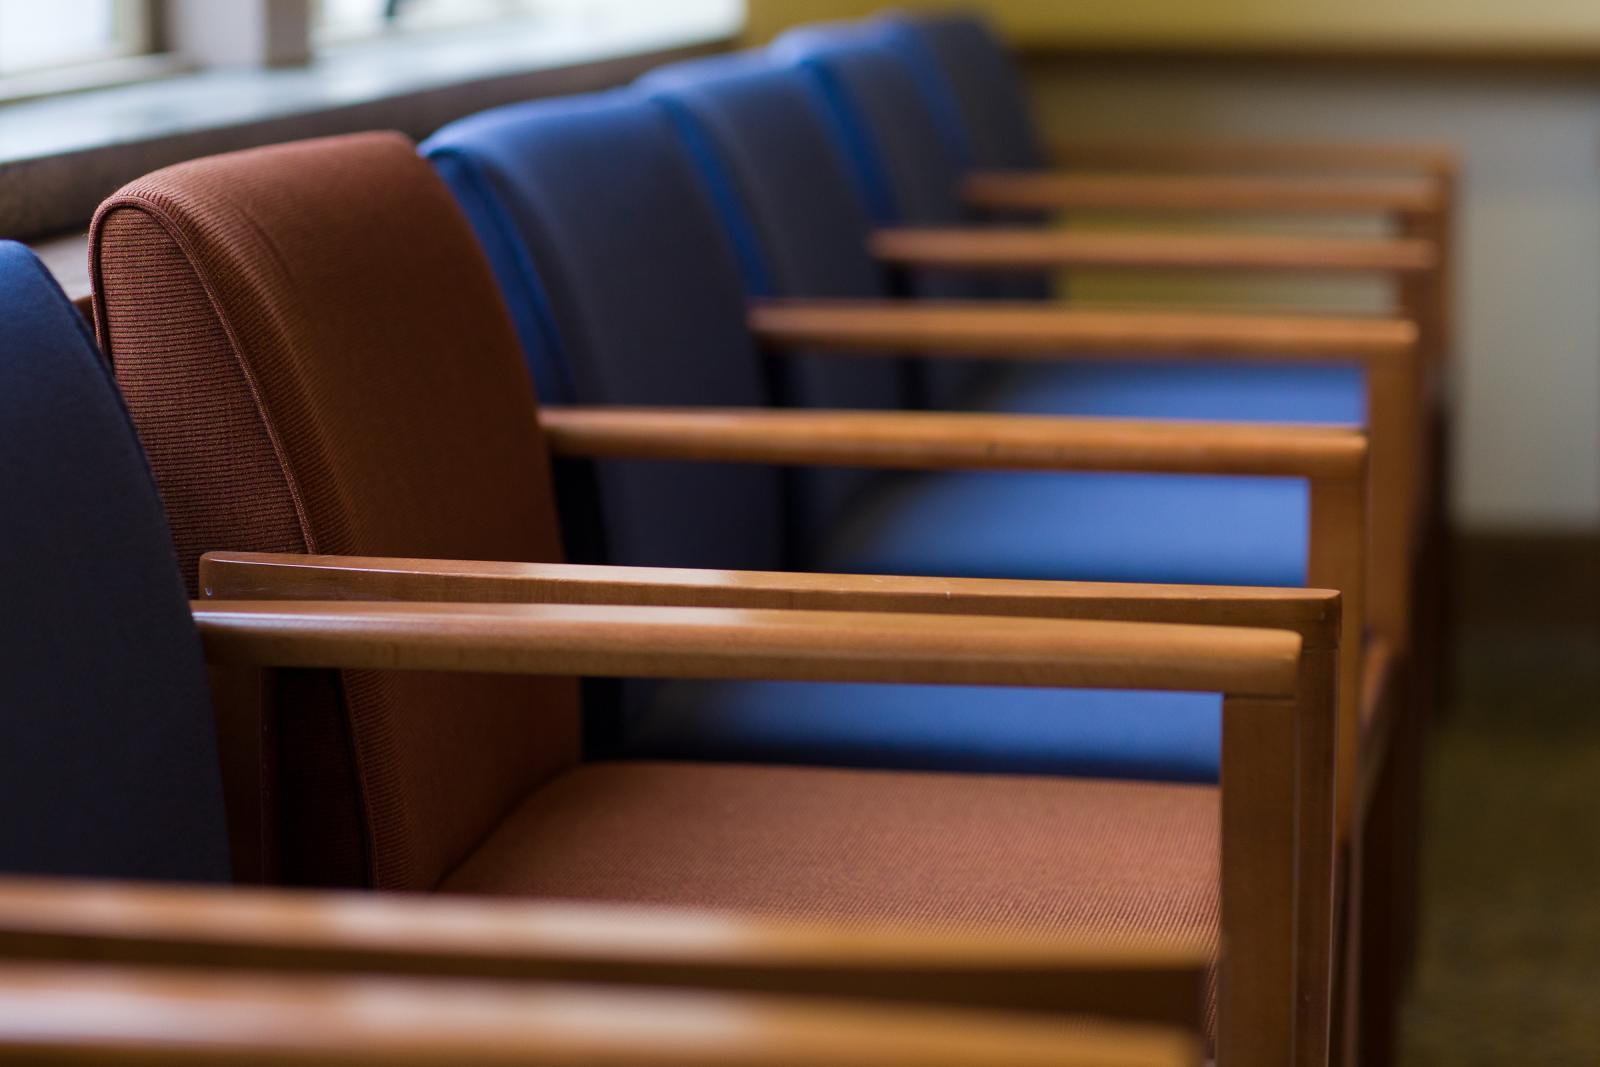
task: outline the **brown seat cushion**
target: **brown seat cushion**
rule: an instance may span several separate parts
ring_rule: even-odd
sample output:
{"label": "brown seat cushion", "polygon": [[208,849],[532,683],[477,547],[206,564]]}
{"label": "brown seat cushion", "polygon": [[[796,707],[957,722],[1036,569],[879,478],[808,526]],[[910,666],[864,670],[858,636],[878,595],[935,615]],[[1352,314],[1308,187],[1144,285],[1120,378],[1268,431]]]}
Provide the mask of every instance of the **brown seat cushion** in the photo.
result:
{"label": "brown seat cushion", "polygon": [[1111,935],[1163,933],[1215,940],[1218,920],[1219,794],[1215,787],[1036,777],[863,771],[726,764],[622,762],[582,765],[535,792],[440,886],[445,891],[736,909],[780,918],[889,921],[921,927],[992,925],[1017,930],[1096,932]]}

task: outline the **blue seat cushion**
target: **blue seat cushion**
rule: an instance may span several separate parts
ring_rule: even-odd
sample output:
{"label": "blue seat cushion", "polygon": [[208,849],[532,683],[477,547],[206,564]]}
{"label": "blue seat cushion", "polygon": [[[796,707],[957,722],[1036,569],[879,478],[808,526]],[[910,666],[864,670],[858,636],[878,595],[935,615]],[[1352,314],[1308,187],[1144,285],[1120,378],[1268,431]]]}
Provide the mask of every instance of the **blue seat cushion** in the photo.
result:
{"label": "blue seat cushion", "polygon": [[1076,414],[1122,417],[1365,425],[1365,378],[1359,365],[1251,362],[1109,360],[1041,363],[1012,367],[991,379],[975,397],[974,407],[988,411],[1039,414]]}
{"label": "blue seat cushion", "polygon": [[1207,782],[1218,780],[1221,700],[1216,694],[782,682],[670,682],[659,683],[627,725],[627,749],[634,756],[1003,773],[1054,774]]}
{"label": "blue seat cushion", "polygon": [[969,471],[903,474],[883,478],[876,493],[864,494],[821,544],[810,569],[829,572],[1286,586],[1305,584],[1309,491],[1303,479],[1148,474]]}

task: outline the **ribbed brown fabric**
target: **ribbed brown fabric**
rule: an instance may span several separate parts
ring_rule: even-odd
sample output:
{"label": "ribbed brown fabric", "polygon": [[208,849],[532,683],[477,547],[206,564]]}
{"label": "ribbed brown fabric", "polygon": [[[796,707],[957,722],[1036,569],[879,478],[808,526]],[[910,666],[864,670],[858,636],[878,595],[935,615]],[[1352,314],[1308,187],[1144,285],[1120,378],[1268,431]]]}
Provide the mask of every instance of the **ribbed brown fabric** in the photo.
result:
{"label": "ribbed brown fabric", "polygon": [[[538,561],[560,557],[546,457],[521,353],[488,267],[448,192],[402,136],[370,134],[277,146],[179,164],[131,183],[103,205],[91,227],[91,264],[97,288],[97,326],[156,470],[190,578],[199,553],[215,548]],[[355,766],[302,769],[307,811],[351,812],[363,837],[370,881],[385,888],[430,888],[531,788],[577,759],[577,689],[571,680],[362,673],[346,675],[343,693]],[[341,845],[309,880],[341,880],[349,861]],[[332,760],[341,747],[325,738],[310,748]],[[359,805],[337,786],[341,780],[359,783]]]}
{"label": "ribbed brown fabric", "polygon": [[[1034,777],[883,772],[785,767],[625,762],[587,765],[567,773],[532,796],[440,887],[446,891],[726,908],[794,919],[885,920],[924,928],[991,926],[1012,931],[1181,934],[1215,941],[1218,921],[1219,793],[1212,787]],[[1207,1016],[1214,1014],[1214,981]]]}

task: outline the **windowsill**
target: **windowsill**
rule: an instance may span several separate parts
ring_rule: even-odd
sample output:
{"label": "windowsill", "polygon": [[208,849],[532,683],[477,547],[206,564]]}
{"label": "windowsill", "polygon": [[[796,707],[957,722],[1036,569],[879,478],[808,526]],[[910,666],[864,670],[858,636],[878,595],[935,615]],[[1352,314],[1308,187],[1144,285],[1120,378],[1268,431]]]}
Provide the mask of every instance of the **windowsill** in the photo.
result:
{"label": "windowsill", "polygon": [[65,67],[0,76],[0,108],[28,101],[76,93],[100,91],[166,78],[190,72],[193,68],[174,55],[163,53],[125,56]]}
{"label": "windowsill", "polygon": [[741,5],[722,0],[681,0],[605,20],[543,18],[428,34],[404,34],[327,46],[311,65],[296,68],[212,70],[0,106],[0,236],[29,237],[82,226],[99,200],[139,174],[181,159],[263,143],[363,129],[393,128],[419,138],[460,115],[517,99],[596,89],[624,83],[642,70],[677,57],[729,46],[742,26]]}

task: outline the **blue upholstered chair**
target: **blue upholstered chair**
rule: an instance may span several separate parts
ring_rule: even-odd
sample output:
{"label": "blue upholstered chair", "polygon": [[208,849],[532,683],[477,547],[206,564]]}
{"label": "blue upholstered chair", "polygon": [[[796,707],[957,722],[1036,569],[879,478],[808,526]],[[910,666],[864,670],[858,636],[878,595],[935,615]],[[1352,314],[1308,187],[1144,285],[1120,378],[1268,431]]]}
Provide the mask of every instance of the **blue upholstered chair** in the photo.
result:
{"label": "blue upholstered chair", "polygon": [[230,873],[207,674],[160,501],[134,432],[84,320],[29,250],[13,242],[0,242],[0,495],[6,501],[0,539],[6,610],[0,625],[0,842],[0,871],[173,880],[227,881]]}
{"label": "blue upholstered chair", "polygon": [[[1030,168],[1042,163],[1020,86],[1004,55],[981,21],[962,15],[896,16],[856,23],[804,27],[782,36],[771,46],[774,59],[805,73],[813,81],[836,152],[846,161],[877,226],[943,226],[984,221],[959,196],[962,174],[975,167]],[[1243,420],[1361,425],[1365,418],[1365,390],[1360,366],[1330,361],[1313,366],[1255,361],[1179,362],[1077,359],[931,382],[930,400],[940,406],[1002,411],[1164,418]],[[1040,278],[1007,277],[997,294],[994,279],[971,278],[964,292],[951,292],[946,272],[943,296],[1045,297],[1050,289]],[[913,281],[912,295],[929,296]]]}
{"label": "blue upholstered chair", "polygon": [[[854,361],[814,354],[801,364],[765,361],[744,324],[751,292],[881,296],[883,281],[856,241],[864,212],[842,172],[833,170],[803,84],[784,72],[735,58],[729,76],[751,91],[703,100],[695,90],[540,101],[490,111],[448,126],[421,146],[461,200],[510,302],[541,396],[547,403],[762,406],[777,398],[852,407],[893,407],[902,389],[894,361]],[[800,499],[827,504],[796,522],[769,522],[786,483],[775,469],[702,468],[692,482],[670,467],[604,464],[591,473],[610,562],[641,565],[799,566],[826,571],[1299,585],[1307,578],[1308,491],[1303,479],[1059,472],[864,474],[793,487]],[[1089,772],[1205,780],[1217,774],[1217,707],[1212,697],[987,692],[984,716],[955,713],[976,696],[912,688],[802,687],[771,683],[673,684],[632,699],[625,729],[629,749],[661,754],[995,770]],[[741,220],[728,212],[747,191],[744,171],[698,168],[724,150],[750,152],[751,166],[787,172],[787,182]],[[788,240],[772,243],[766,210],[801,221]],[[724,139],[718,115],[739,132]],[[790,111],[813,125],[790,125]]]}

